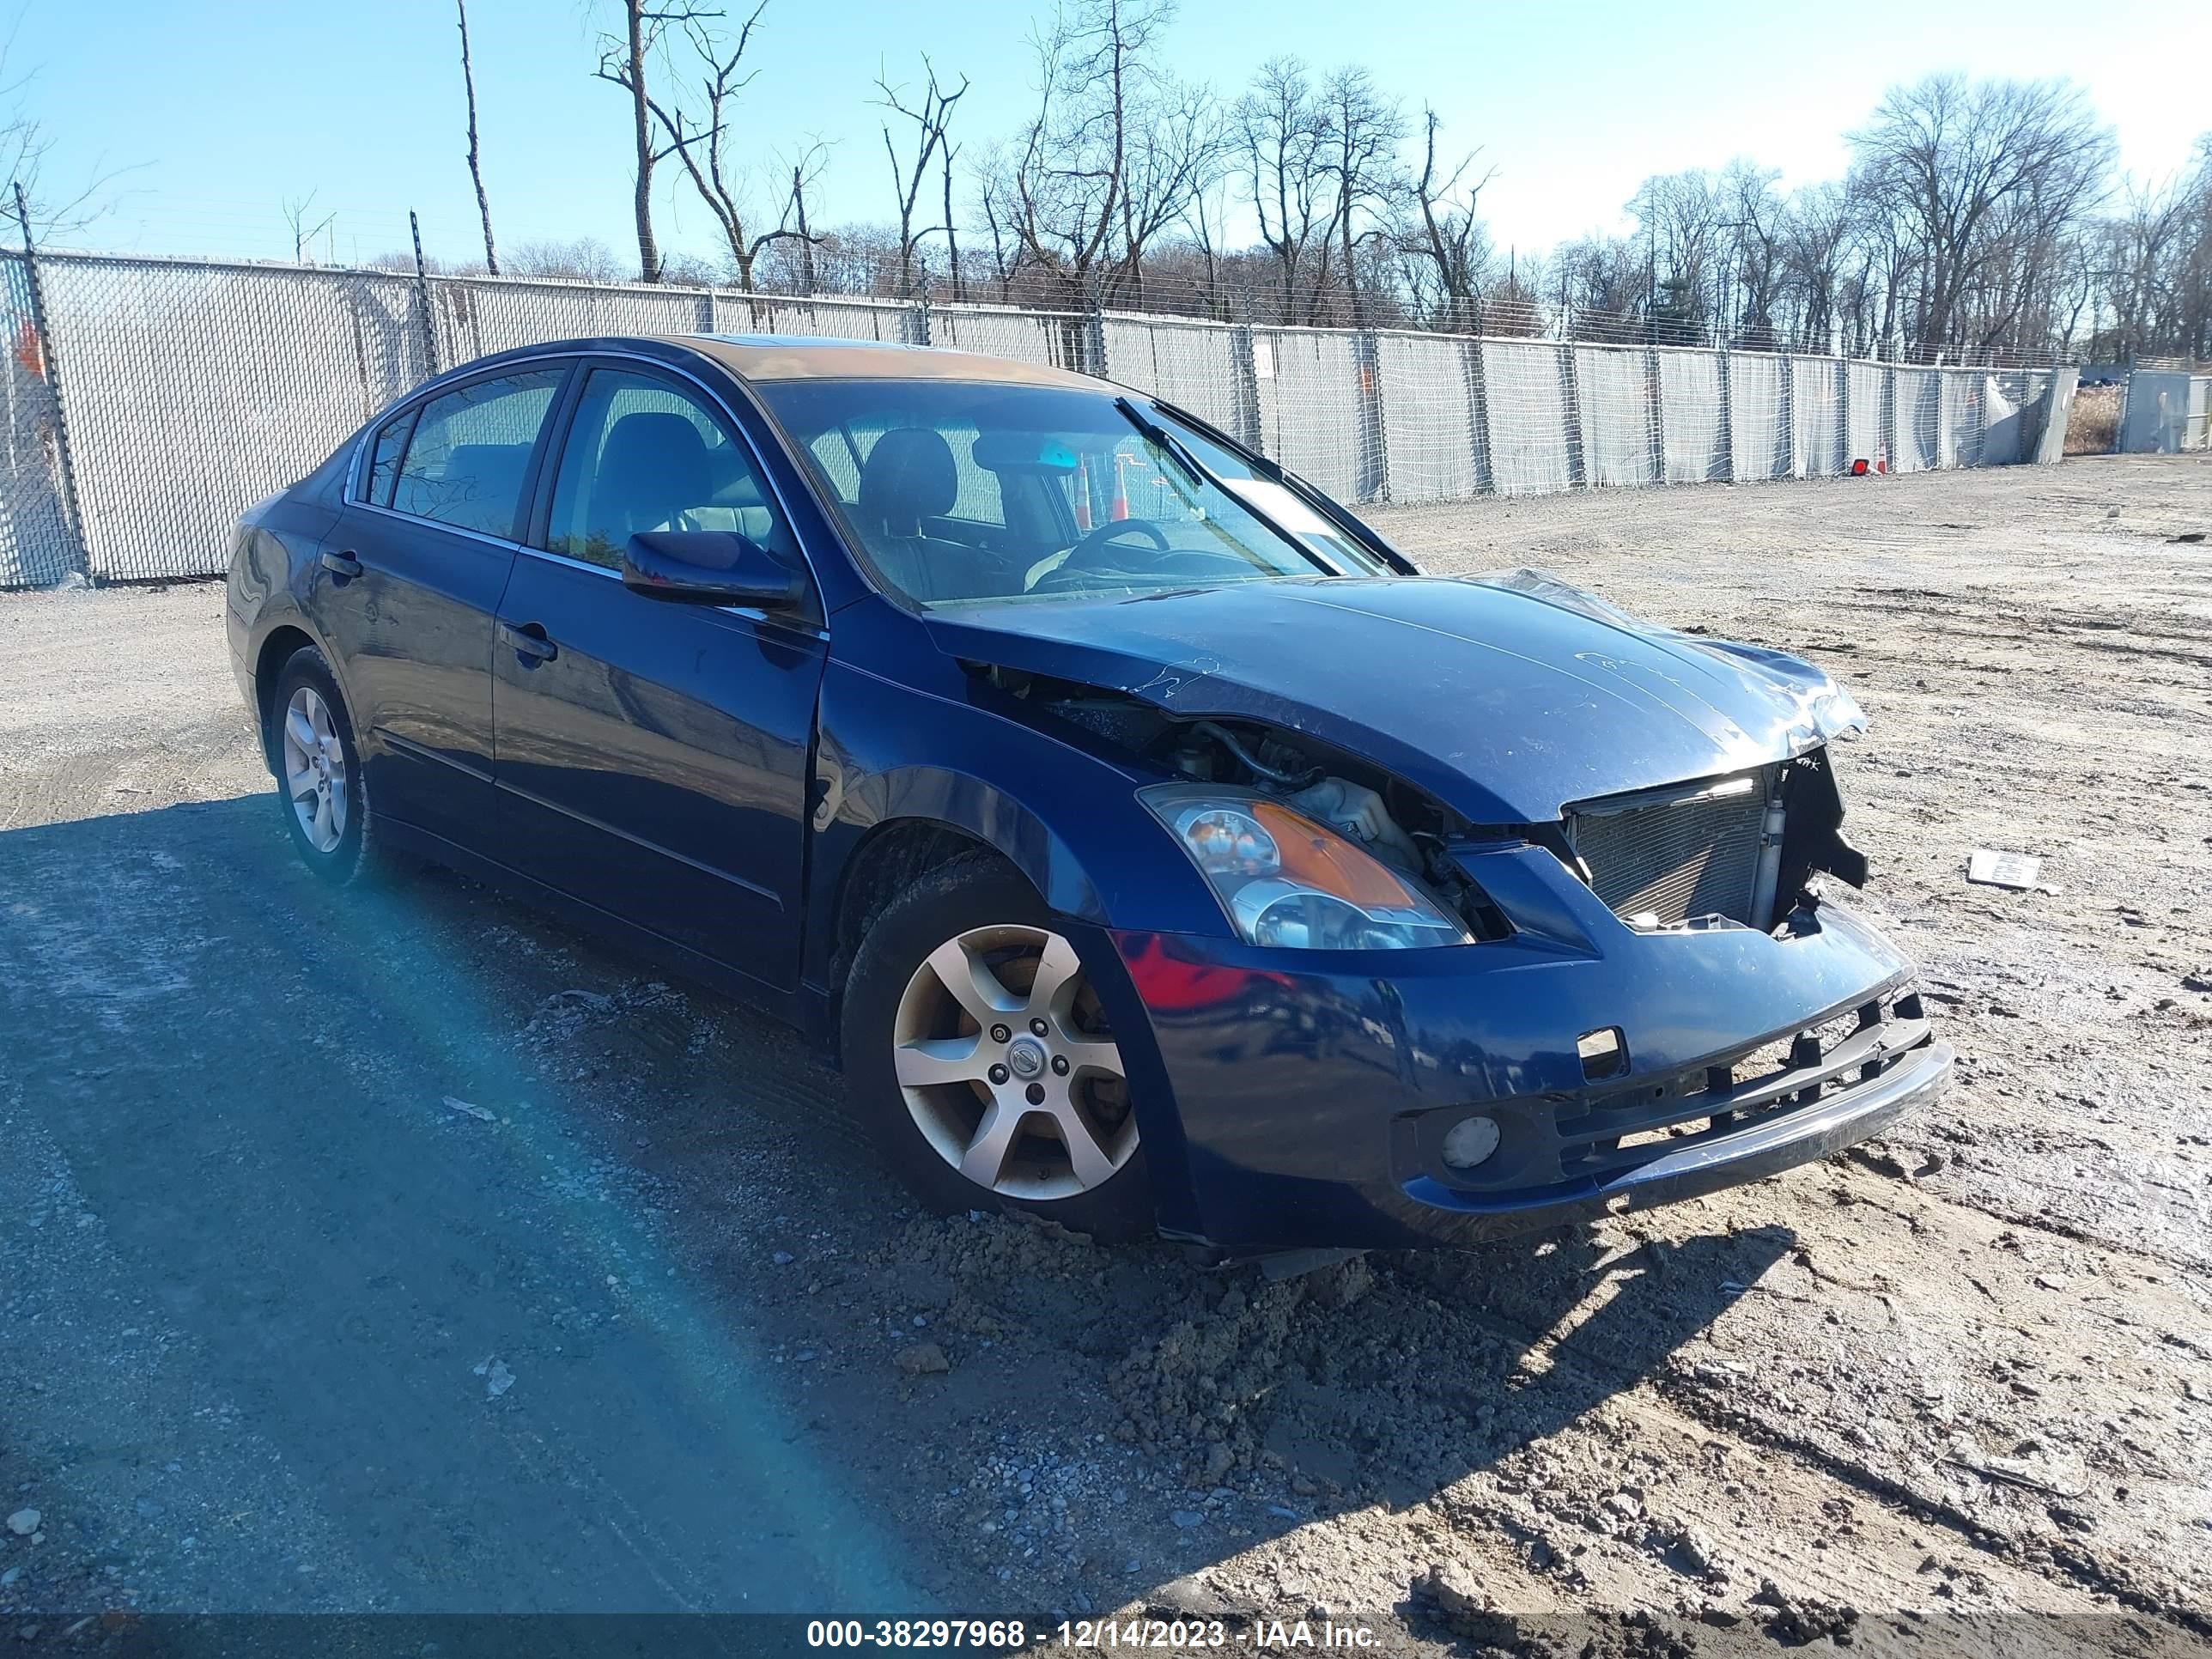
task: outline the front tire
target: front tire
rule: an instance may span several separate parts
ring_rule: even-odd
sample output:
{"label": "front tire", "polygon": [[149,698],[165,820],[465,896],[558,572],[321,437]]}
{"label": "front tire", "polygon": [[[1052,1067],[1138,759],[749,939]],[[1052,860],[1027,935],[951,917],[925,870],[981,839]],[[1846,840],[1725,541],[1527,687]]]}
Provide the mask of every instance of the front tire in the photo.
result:
{"label": "front tire", "polygon": [[843,1001],[842,1050],[853,1110],[904,1180],[925,1201],[943,1212],[989,1209],[1024,1212],[1104,1239],[1142,1237],[1155,1227],[1150,1193],[1121,1054],[1073,941],[1054,929],[1050,911],[1020,874],[991,856],[963,859],[924,876],[877,916],[854,957]]}
{"label": "front tire", "polygon": [[277,781],[279,802],[289,833],[305,865],[321,879],[344,887],[380,874],[385,864],[379,845],[351,720],[330,666],[319,650],[309,645],[295,652],[282,666],[264,707],[264,745]]}

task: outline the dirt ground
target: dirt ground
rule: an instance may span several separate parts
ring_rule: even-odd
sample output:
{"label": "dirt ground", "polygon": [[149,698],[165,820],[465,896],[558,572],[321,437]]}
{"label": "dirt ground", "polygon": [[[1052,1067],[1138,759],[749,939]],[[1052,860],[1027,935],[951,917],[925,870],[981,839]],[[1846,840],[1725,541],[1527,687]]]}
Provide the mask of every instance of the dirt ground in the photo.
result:
{"label": "dirt ground", "polygon": [[[1837,1643],[1876,1651],[2195,1649],[2212,1617],[2212,459],[2098,458],[2052,467],[1778,486],[1611,493],[1376,514],[1431,570],[1549,567],[1643,614],[1800,652],[1838,671],[1874,720],[1840,763],[1855,835],[1877,871],[1863,906],[1920,958],[1960,1074],[1940,1110],[1887,1142],[1715,1198],[1457,1255],[1372,1256],[1284,1282],[994,1220],[923,1218],[865,1155],[821,1128],[837,1086],[773,1027],[453,878],[429,874],[389,902],[338,902],[295,869],[229,680],[216,586],[0,600],[0,1511],[38,1511],[30,1536],[0,1529],[0,1626],[49,1643],[101,1609],[866,1609],[1083,1616],[1125,1608],[1366,1624],[1396,1650],[1660,1656]],[[2039,854],[2043,886],[2019,894],[1966,883],[1973,848]]]}

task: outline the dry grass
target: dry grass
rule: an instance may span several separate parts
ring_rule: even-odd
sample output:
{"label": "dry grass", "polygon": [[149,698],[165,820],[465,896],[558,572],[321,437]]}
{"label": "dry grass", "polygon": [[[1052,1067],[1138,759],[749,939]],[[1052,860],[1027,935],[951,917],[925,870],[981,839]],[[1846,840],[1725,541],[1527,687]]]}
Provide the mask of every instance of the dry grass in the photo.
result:
{"label": "dry grass", "polygon": [[2118,384],[2081,387],[2072,403],[2063,452],[2068,455],[2101,454],[2112,453],[2117,441],[2123,400],[2123,388]]}

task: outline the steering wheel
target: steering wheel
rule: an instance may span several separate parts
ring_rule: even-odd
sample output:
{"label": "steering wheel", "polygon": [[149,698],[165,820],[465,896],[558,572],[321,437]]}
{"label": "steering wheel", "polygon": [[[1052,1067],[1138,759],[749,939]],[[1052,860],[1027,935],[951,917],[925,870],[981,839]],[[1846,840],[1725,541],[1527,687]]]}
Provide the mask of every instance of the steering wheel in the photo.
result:
{"label": "steering wheel", "polygon": [[1084,535],[1071,549],[1058,568],[1064,569],[1079,567],[1091,562],[1094,556],[1119,537],[1133,532],[1148,537],[1156,549],[1165,550],[1172,544],[1166,532],[1154,521],[1133,517],[1108,522]]}

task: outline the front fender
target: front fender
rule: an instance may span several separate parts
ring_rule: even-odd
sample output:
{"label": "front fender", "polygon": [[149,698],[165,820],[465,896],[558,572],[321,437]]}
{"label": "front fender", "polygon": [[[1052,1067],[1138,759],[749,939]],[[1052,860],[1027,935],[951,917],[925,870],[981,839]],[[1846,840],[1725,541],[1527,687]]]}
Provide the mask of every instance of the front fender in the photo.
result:
{"label": "front fender", "polygon": [[1152,778],[975,702],[888,681],[866,670],[833,660],[823,684],[810,837],[805,977],[818,988],[832,985],[838,903],[851,860],[870,832],[895,823],[917,821],[950,826],[999,851],[1024,872],[1057,913],[1097,927],[1138,927],[1229,936],[1226,918],[1196,872],[1135,795]]}
{"label": "front fender", "polygon": [[1091,981],[1116,1031],[1147,1035],[1123,1046],[1160,1221],[1172,1231],[1189,1232],[1197,1225],[1181,1123],[1144,1008],[1114,944],[1115,930],[1130,926],[1231,939],[1228,923],[1208,887],[1134,793],[1154,778],[1060,741],[1046,732],[951,694],[966,690],[964,675],[924,691],[833,659],[823,682],[810,844],[805,963],[805,995],[825,1045],[836,994],[838,914],[848,871],[871,834],[900,823],[947,826],[995,849],[1020,869],[1064,922],[1094,971]]}

